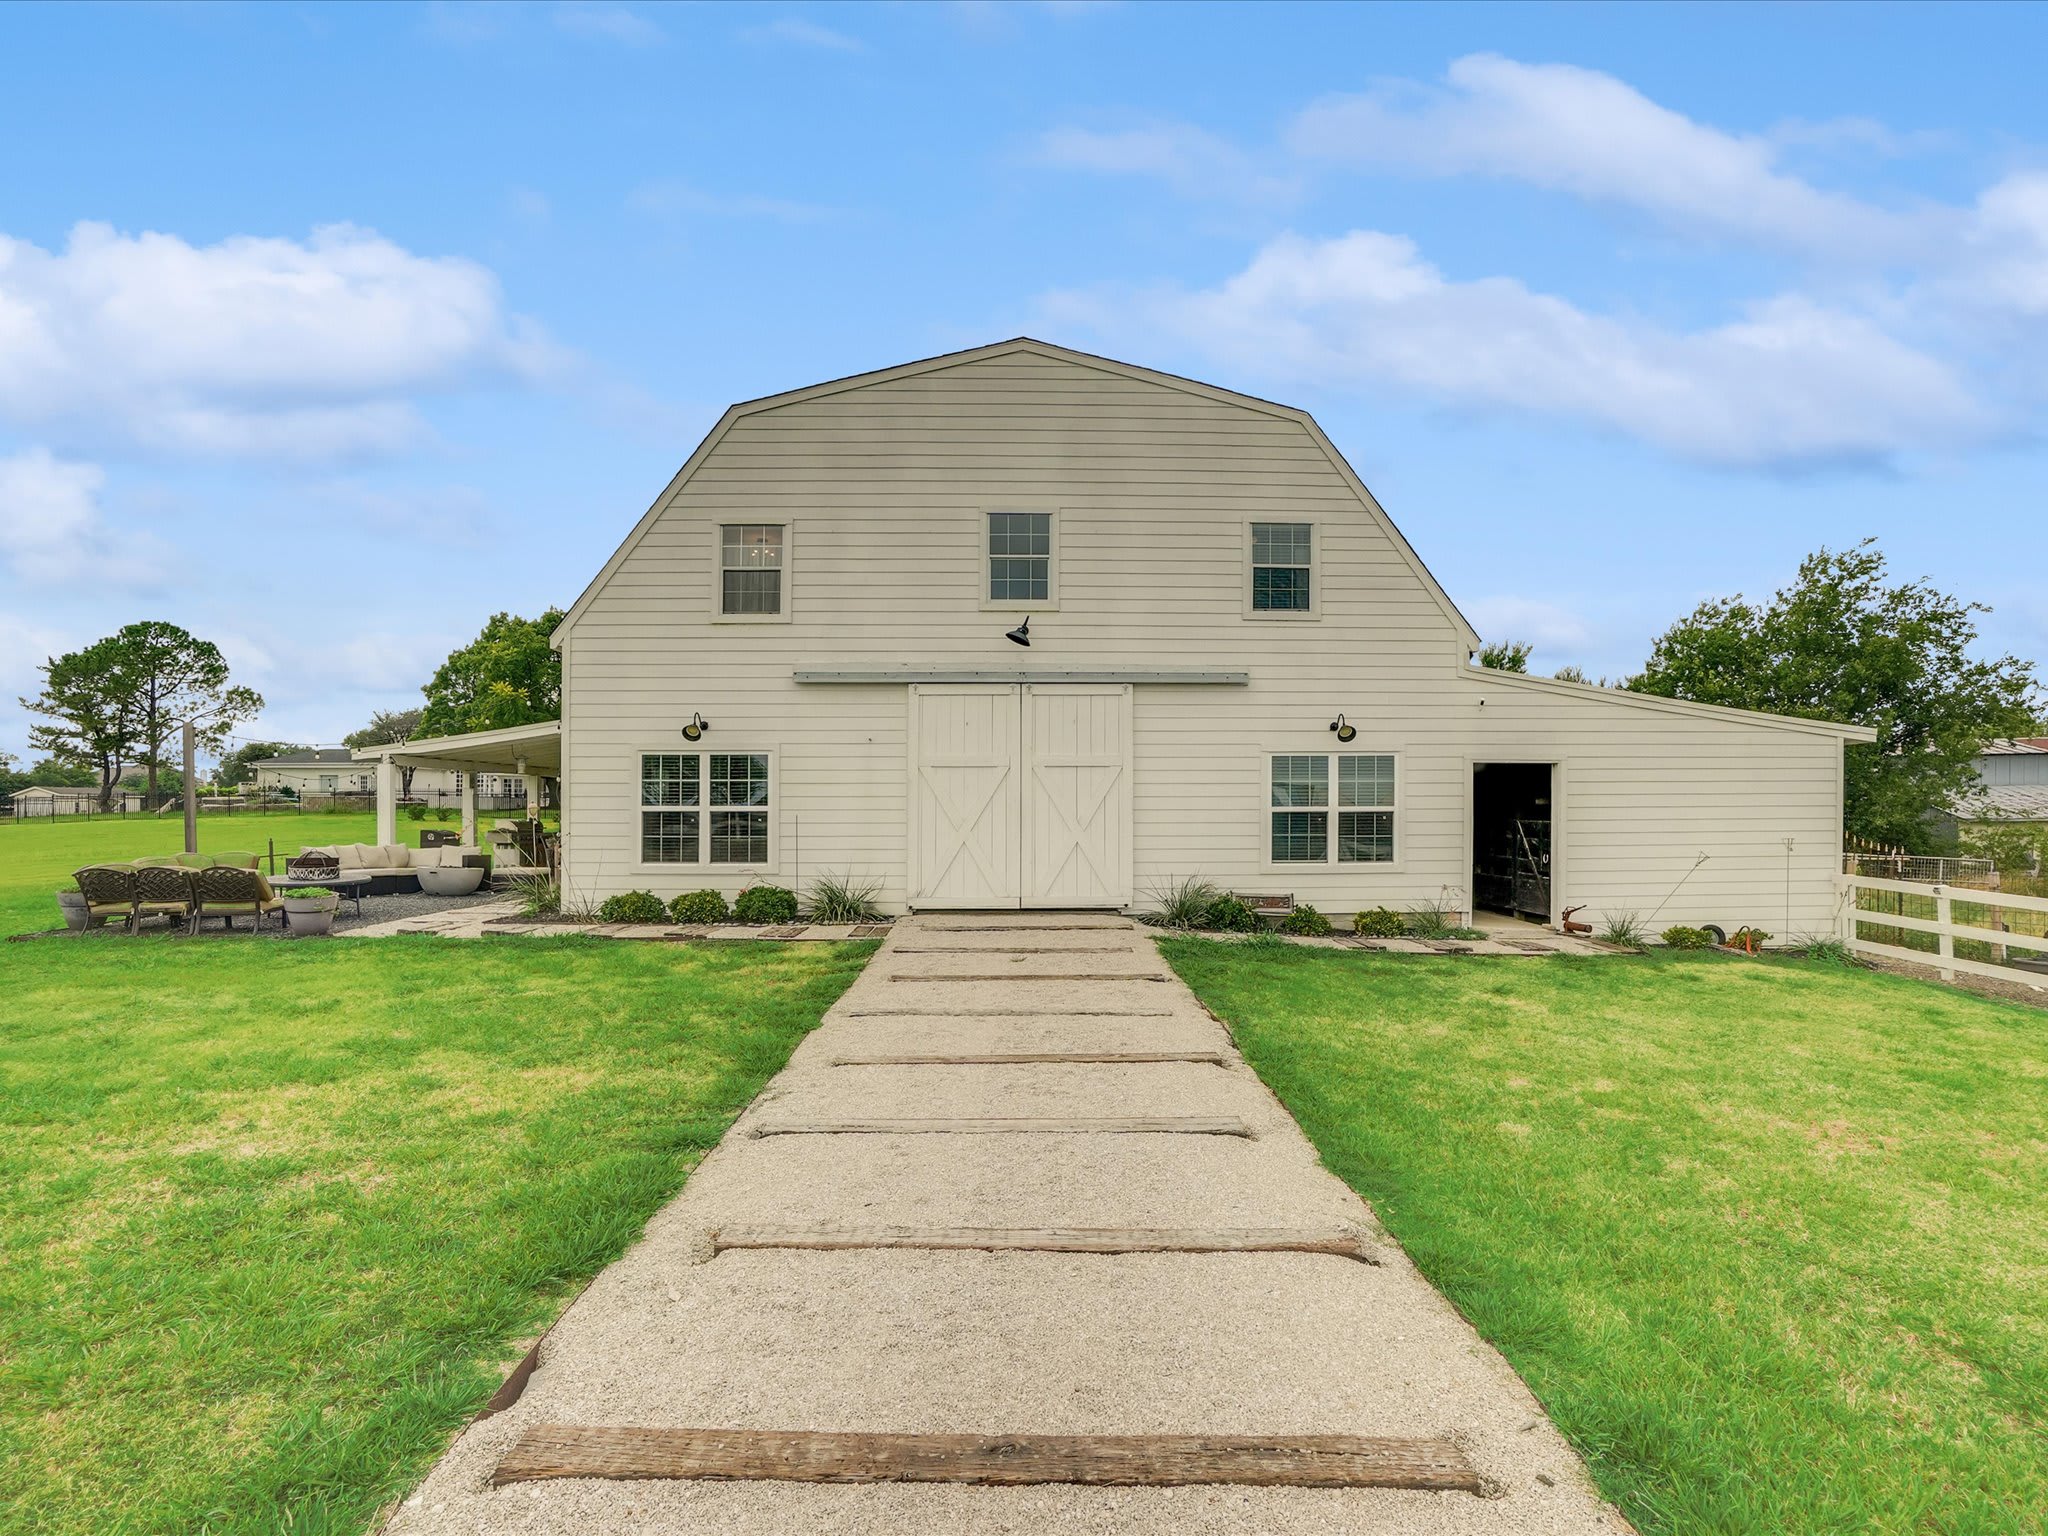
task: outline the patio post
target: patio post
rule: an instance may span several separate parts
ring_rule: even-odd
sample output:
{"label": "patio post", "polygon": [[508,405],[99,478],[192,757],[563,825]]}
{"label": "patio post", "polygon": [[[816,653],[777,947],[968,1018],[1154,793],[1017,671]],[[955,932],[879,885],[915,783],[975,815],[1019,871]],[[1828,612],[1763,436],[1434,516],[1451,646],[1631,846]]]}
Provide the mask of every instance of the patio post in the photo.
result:
{"label": "patio post", "polygon": [[475,847],[477,841],[476,773],[467,769],[459,771],[461,842],[466,847]]}
{"label": "patio post", "polygon": [[379,845],[391,845],[397,843],[396,822],[396,805],[398,790],[398,772],[394,759],[388,753],[377,758],[376,777],[376,840]]}

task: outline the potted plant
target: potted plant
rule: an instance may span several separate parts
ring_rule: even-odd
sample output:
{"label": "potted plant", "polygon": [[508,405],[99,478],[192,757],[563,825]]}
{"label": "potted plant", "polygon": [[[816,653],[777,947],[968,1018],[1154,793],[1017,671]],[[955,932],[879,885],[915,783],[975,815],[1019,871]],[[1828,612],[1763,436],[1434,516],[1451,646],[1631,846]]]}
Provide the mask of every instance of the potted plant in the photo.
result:
{"label": "potted plant", "polygon": [[72,931],[82,931],[89,925],[90,917],[86,899],[74,883],[58,889],[56,895],[68,929]]}
{"label": "potted plant", "polygon": [[299,887],[285,890],[282,895],[283,909],[288,929],[294,937],[324,935],[330,932],[340,899],[339,893],[319,887]]}

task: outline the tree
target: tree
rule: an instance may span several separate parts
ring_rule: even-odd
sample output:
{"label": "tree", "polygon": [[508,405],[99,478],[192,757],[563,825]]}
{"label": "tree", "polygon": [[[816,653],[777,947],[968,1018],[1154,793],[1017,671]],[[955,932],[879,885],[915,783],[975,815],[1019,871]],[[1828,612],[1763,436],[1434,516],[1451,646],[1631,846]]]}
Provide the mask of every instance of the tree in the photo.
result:
{"label": "tree", "polygon": [[1989,610],[1939,593],[1923,580],[1887,585],[1886,560],[1871,539],[1849,550],[1821,550],[1802,561],[1796,581],[1761,606],[1737,597],[1706,602],[1658,639],[1644,671],[1624,685],[1634,691],[1794,716],[1857,723],[1878,731],[1876,743],[1847,746],[1845,828],[1851,835],[1926,852],[1938,840],[1931,819],[1977,784],[1972,761],[1985,740],[2022,731],[2037,705],[2032,664],[2007,655],[1985,662],[1969,654],[1978,636],[1972,615]]}
{"label": "tree", "polygon": [[245,743],[221,757],[216,774],[217,781],[224,787],[237,787],[254,779],[257,762],[285,754],[293,750],[290,744],[266,741]]}
{"label": "tree", "polygon": [[157,805],[166,750],[172,737],[190,719],[200,747],[219,752],[233,723],[255,716],[263,707],[262,697],[249,688],[229,685],[229,668],[217,646],[165,621],[145,621],[125,626],[111,639],[120,649],[120,666],[130,681],[138,718],[139,764],[147,770],[150,805]]}
{"label": "tree", "polygon": [[1477,655],[1479,667],[1513,673],[1526,673],[1528,660],[1533,648],[1530,643],[1519,641],[1503,641],[1486,644]]}
{"label": "tree", "polygon": [[561,657],[550,647],[548,639],[565,614],[554,607],[533,621],[502,612],[492,617],[476,640],[450,654],[424,690],[427,700],[419,725],[420,732],[432,736],[496,729],[560,719]]}
{"label": "tree", "polygon": [[1567,664],[1556,671],[1553,675],[1555,680],[1587,685],[1591,685],[1591,680],[1582,669],[1575,665]]}
{"label": "tree", "polygon": [[61,762],[52,757],[45,757],[32,765],[26,776],[28,785],[81,788],[94,786],[97,778],[91,769]]}
{"label": "tree", "polygon": [[[424,710],[418,707],[395,711],[375,711],[366,727],[344,737],[343,744],[354,751],[369,746],[403,743],[418,733]],[[400,764],[400,797],[409,799],[416,766]]]}
{"label": "tree", "polygon": [[25,709],[47,718],[30,726],[28,743],[65,767],[89,770],[97,784],[100,810],[108,810],[121,772],[134,758],[140,743],[140,717],[131,674],[123,667],[123,651],[115,638],[108,638],[72,653],[47,660],[41,667],[45,684],[39,696],[20,700]]}

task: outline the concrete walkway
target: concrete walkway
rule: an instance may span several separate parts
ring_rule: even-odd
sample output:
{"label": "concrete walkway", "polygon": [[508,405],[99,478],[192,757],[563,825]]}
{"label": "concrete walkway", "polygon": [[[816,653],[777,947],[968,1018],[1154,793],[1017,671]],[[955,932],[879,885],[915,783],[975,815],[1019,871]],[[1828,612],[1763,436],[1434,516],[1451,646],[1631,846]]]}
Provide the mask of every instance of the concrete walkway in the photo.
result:
{"label": "concrete walkway", "polygon": [[[1321,1168],[1304,1137],[1138,927],[1117,917],[1030,914],[918,917],[898,923],[872,963],[634,1248],[600,1275],[544,1342],[540,1365],[516,1405],[474,1424],[389,1523],[392,1536],[606,1531],[787,1533],[1174,1532],[1598,1533],[1629,1529],[1591,1490],[1580,1462],[1512,1371],[1414,1270],[1351,1192]],[[490,1487],[492,1472],[526,1429],[538,1425],[985,1433],[1449,1436],[1485,1479],[1486,1493],[1204,1485],[1154,1488],[565,1479]],[[716,1235],[766,1227],[856,1236],[880,1228],[1251,1228],[1357,1232],[1382,1262],[1300,1252],[1073,1253],[717,1247]],[[1199,1117],[1241,1123],[1250,1133],[820,1132],[830,1122],[951,1118]],[[862,1058],[1110,1052],[1181,1054],[1210,1060],[1131,1063],[861,1064]]]}

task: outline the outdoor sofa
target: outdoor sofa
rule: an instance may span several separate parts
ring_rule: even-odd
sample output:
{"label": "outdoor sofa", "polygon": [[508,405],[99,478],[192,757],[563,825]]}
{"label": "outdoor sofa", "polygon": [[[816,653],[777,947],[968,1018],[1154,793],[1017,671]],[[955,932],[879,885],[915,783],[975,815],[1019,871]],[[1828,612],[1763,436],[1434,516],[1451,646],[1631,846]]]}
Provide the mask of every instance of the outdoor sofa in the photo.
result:
{"label": "outdoor sofa", "polygon": [[481,857],[485,850],[471,844],[415,849],[400,845],[340,844],[302,847],[300,857],[310,855],[334,858],[338,864],[337,875],[343,879],[369,879],[368,893],[376,895],[418,891],[419,885],[418,871],[422,868],[463,868],[467,859]]}

